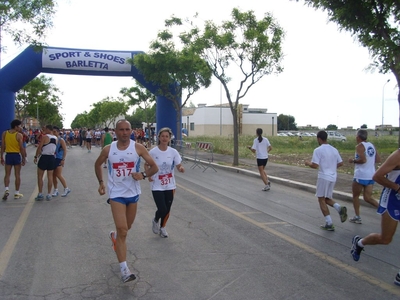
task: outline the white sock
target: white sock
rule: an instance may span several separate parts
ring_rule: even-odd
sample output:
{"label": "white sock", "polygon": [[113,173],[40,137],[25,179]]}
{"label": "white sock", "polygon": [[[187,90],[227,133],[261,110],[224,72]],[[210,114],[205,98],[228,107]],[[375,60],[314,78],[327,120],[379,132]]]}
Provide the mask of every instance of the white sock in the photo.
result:
{"label": "white sock", "polygon": [[120,267],[121,273],[124,273],[125,270],[129,270],[127,264],[125,260],[124,262],[122,262],[120,263]]}
{"label": "white sock", "polygon": [[58,192],[58,189],[56,188],[55,187],[54,192]]}
{"label": "white sock", "polygon": [[15,191],[15,195],[19,194],[19,191]]}
{"label": "white sock", "polygon": [[5,187],[5,191],[9,191],[9,187]]}
{"label": "white sock", "polygon": [[338,211],[336,212],[340,213],[341,207],[338,203],[336,203],[332,206]]}
{"label": "white sock", "polygon": [[364,248],[364,246],[362,242],[362,239],[360,239],[357,243],[357,245],[363,248]]}
{"label": "white sock", "polygon": [[332,225],[332,220],[330,215],[326,215],[328,216],[325,216],[326,223],[329,225]]}

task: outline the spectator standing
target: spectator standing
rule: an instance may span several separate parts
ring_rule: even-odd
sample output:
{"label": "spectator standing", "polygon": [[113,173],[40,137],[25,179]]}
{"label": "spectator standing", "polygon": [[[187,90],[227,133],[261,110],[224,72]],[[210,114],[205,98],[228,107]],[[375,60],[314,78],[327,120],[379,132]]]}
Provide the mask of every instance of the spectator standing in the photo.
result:
{"label": "spectator standing", "polygon": [[36,150],[36,154],[34,157],[34,163],[37,164],[37,172],[38,188],[39,192],[37,197],[35,199],[36,201],[40,201],[44,199],[43,192],[42,194],[43,186],[43,176],[45,171],[47,171],[47,178],[48,180],[46,200],[51,200],[52,198],[51,193],[53,181],[53,173],[55,166],[55,156],[57,140],[57,137],[53,135],[53,125],[47,125],[44,129],[44,133],[38,146]]}
{"label": "spectator standing", "polygon": [[[1,163],[5,168],[5,172],[4,181],[5,191],[2,200],[5,201],[7,200],[10,193],[9,188],[11,173],[12,168],[14,168],[15,180],[15,188],[14,199],[19,199],[24,196],[19,191],[21,180],[20,171],[21,173],[21,166],[25,166],[26,151],[23,145],[23,136],[21,132],[21,126],[22,122],[16,119],[11,122],[11,129],[7,130],[2,133],[1,156]],[[4,157],[4,152],[5,154],[5,160]]]}

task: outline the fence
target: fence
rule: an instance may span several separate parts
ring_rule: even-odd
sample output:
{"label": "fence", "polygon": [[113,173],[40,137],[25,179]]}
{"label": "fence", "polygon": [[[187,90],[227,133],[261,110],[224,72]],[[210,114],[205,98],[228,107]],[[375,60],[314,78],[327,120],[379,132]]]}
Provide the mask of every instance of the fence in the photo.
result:
{"label": "fence", "polygon": [[215,168],[213,167],[211,163],[213,162],[213,145],[212,143],[204,142],[196,142],[195,147],[195,155],[194,164],[190,167],[193,169],[196,167],[204,168],[203,172],[205,172],[208,168],[212,168],[215,172],[217,172]]}

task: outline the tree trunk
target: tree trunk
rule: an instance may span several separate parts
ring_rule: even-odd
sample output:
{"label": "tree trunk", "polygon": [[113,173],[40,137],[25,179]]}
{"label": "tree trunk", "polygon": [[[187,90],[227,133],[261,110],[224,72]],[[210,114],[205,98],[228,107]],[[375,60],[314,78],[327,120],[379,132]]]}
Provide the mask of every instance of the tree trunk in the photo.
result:
{"label": "tree trunk", "polygon": [[239,164],[239,158],[238,147],[239,143],[238,138],[239,133],[238,130],[239,129],[238,127],[237,110],[232,110],[233,122],[233,133],[234,143],[233,148],[234,146],[233,162],[233,166],[238,166]]}

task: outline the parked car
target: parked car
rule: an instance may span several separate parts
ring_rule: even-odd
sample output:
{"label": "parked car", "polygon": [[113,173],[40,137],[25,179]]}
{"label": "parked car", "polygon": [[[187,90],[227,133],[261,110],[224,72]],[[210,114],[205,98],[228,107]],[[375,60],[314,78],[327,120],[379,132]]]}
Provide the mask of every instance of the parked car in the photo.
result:
{"label": "parked car", "polygon": [[285,133],[288,135],[286,136],[295,136],[293,133],[289,132]]}
{"label": "parked car", "polygon": [[327,131],[328,136],[328,140],[336,140],[341,141],[343,142],[347,140],[345,136],[340,133],[336,131]]}
{"label": "parked car", "polygon": [[289,136],[287,134],[283,133],[278,133],[277,136]]}

